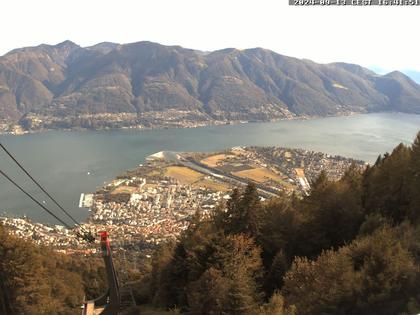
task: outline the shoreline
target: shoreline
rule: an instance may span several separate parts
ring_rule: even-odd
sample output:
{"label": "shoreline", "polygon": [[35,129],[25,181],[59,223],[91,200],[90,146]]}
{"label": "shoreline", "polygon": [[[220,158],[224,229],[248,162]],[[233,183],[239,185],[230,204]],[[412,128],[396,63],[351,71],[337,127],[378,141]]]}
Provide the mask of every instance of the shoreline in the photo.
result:
{"label": "shoreline", "polygon": [[21,136],[51,132],[57,131],[70,132],[90,132],[113,131],[131,130],[140,131],[165,130],[166,129],[170,130],[175,129],[193,129],[214,126],[234,125],[258,123],[266,123],[284,121],[303,121],[339,117],[349,117],[368,114],[389,113],[404,113],[402,112],[348,112],[340,114],[323,116],[305,116],[307,115],[300,116],[288,117],[265,120],[232,120],[226,121],[210,120],[206,123],[198,122],[196,126],[171,126],[159,125],[151,127],[144,127],[134,126],[115,128],[104,128],[92,129],[76,127],[78,128],[57,128],[51,129],[29,130],[25,130],[20,132],[6,131],[0,131],[0,136]]}
{"label": "shoreline", "polygon": [[[102,179],[96,183],[94,187],[87,189],[81,190],[83,191],[78,192],[77,198],[73,200],[81,202],[79,198],[81,192],[94,191],[104,183],[112,180],[116,176],[127,170],[129,170],[133,167],[139,163],[133,161],[132,166],[126,166],[119,172],[114,176],[108,177],[106,179]],[[75,136],[81,139],[84,139],[84,135],[90,134],[89,138],[95,139],[98,134],[101,138],[107,139],[109,134],[111,136],[112,134],[109,130],[108,133],[87,131],[86,134],[79,133],[81,134],[74,133]],[[388,119],[388,122],[392,122],[392,117],[398,120],[398,119],[402,122],[410,120],[410,115],[404,114],[400,114],[392,114],[376,115],[382,117],[390,117],[391,120]],[[305,148],[313,151],[322,152],[327,152],[334,155],[337,154],[342,156],[349,157],[358,158],[349,154],[330,152],[325,148],[324,150],[320,149],[311,149],[307,146],[301,145],[300,148]],[[200,134],[206,136],[208,131],[215,130],[220,130],[217,133],[218,136],[222,135],[223,136],[225,128],[215,127],[206,128],[199,131]],[[347,124],[346,121],[348,121],[350,125],[355,125],[350,122],[355,118],[352,118],[348,115],[343,118],[337,118],[341,123],[335,125],[340,129]],[[271,126],[282,126],[287,124],[280,123],[279,125],[267,123],[256,123],[256,129],[260,129],[259,125],[264,126],[264,129],[268,129],[269,131],[274,128]],[[133,138],[139,137],[143,137],[147,133],[141,133],[134,131],[130,132],[120,132],[124,135],[128,135]],[[177,151],[177,148],[170,148],[171,151],[175,150],[176,152],[196,152],[201,150],[196,148],[198,147],[191,148],[191,146],[185,150],[185,148],[181,150]],[[361,117],[365,116],[367,120],[373,122],[377,121],[375,114],[367,115],[366,114],[362,115],[357,114]],[[301,122],[295,123],[297,124],[292,123],[293,128],[291,129],[297,128],[301,128],[305,125],[304,120],[300,119]],[[251,127],[251,125],[245,125],[244,123],[243,128],[234,128],[240,131],[236,133],[240,135],[244,129],[247,129]],[[21,142],[18,138],[12,137],[3,139],[7,142],[7,140]],[[325,121],[326,125],[324,126],[329,126],[331,119],[335,119],[337,117],[329,117],[327,121]],[[192,130],[187,132],[187,134],[192,135],[198,134],[198,131]],[[373,163],[374,160],[367,158],[360,157],[357,159],[361,159]],[[152,134],[157,134],[159,138],[161,134],[166,135],[173,133],[169,131],[170,132],[158,133],[154,133]],[[223,150],[223,148],[227,148],[231,147],[236,144],[230,144],[216,150]],[[317,124],[318,125],[323,125],[325,118],[321,118]],[[248,146],[257,146],[259,145],[256,141],[251,141],[255,144],[248,144]],[[161,148],[154,146],[159,150],[153,151],[149,151],[151,152],[147,154],[151,154],[152,152],[156,152],[161,150]],[[286,144],[282,144],[281,147],[292,148]],[[419,121],[418,116],[413,118],[413,121]],[[37,136],[36,139],[44,139],[44,136]],[[32,138],[26,138],[25,142],[32,141]],[[260,144],[262,146],[271,146],[271,144]],[[179,134],[184,138],[184,131]],[[374,115],[373,120],[367,117]],[[41,222],[45,222],[43,219],[35,221]],[[10,212],[5,216],[9,217],[12,212]],[[230,130],[229,126],[226,126],[226,130]],[[81,217],[84,222],[85,218],[82,218],[85,214],[84,213]],[[384,149],[377,152],[386,152]],[[152,139],[160,139],[153,136]],[[282,131],[281,127],[279,130],[280,134]],[[360,120],[356,116],[356,121]],[[62,133],[62,135],[66,136],[66,133]],[[47,140],[50,136],[46,136]],[[72,135],[70,132],[68,135]],[[237,136],[235,139],[238,140]],[[56,133],[59,135],[61,133]],[[274,144],[273,144],[275,146],[279,146]],[[378,156],[376,154],[375,158]],[[115,132],[119,134],[121,133]],[[251,128],[254,129],[254,127]],[[351,129],[354,130],[356,129]],[[331,138],[334,139],[336,138]],[[234,142],[237,143],[239,142]],[[15,212],[14,213],[15,216]]]}
{"label": "shoreline", "polygon": [[[226,201],[233,187],[245,187],[250,181],[255,184],[263,201],[275,197],[282,193],[305,195],[310,187],[309,182],[323,169],[329,169],[328,176],[333,180],[337,180],[353,162],[364,168],[365,162],[314,151],[281,147],[236,146],[226,150],[207,152],[184,152],[171,156],[176,152],[170,151],[158,152],[148,156],[146,164],[142,164],[133,169],[128,169],[119,174],[110,181],[96,187],[95,193],[81,193],[79,200],[79,208],[89,208],[89,216],[79,222],[84,228],[95,233],[106,226],[116,233],[116,238],[121,238],[120,230],[127,231],[133,241],[137,240],[150,245],[156,245],[163,240],[177,238],[187,227],[190,218],[198,211],[204,215],[210,215],[220,202]],[[63,249],[84,246],[72,233],[79,228],[68,229],[60,225],[34,220],[27,216],[16,216],[5,213],[0,216],[0,222],[9,227],[18,236],[29,239],[35,236],[35,240],[45,238],[50,240],[53,247]],[[295,161],[305,161],[305,166],[296,166]],[[279,155],[284,156],[282,160],[273,159]]]}

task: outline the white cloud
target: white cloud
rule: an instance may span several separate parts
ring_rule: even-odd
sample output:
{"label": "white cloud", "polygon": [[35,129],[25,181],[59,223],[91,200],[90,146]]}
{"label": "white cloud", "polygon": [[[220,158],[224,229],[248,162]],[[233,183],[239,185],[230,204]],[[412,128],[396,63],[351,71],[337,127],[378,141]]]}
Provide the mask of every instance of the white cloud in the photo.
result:
{"label": "white cloud", "polygon": [[214,0],[210,1],[190,0],[155,0],[151,1],[133,0],[76,0],[70,1],[48,0],[4,0],[2,4],[3,17],[0,21],[2,36],[0,47],[1,54],[18,47],[48,43],[54,44],[69,39],[83,46],[91,45],[103,41],[111,41],[123,43],[146,40],[204,50],[214,50],[228,47],[247,48],[260,46],[280,53],[323,63],[337,61],[353,62],[367,66],[376,66],[388,69],[413,69],[420,70],[420,47],[416,42],[417,23],[420,7],[291,7],[286,4],[287,0]]}

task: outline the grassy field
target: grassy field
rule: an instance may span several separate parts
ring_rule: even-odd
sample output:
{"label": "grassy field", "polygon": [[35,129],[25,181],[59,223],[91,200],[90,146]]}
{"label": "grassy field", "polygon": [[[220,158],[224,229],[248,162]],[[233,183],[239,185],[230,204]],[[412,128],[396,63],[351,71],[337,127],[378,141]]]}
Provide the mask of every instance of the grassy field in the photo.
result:
{"label": "grassy field", "polygon": [[224,183],[217,182],[205,179],[195,182],[193,185],[197,187],[203,187],[217,191],[224,191],[222,192],[230,191],[231,189],[231,188],[228,184]]}
{"label": "grassy field", "polygon": [[153,189],[159,186],[157,185],[159,184],[152,183],[148,183],[142,188],[147,189],[151,188]]}
{"label": "grassy field", "polygon": [[123,186],[119,186],[112,191],[111,194],[120,194],[125,193],[129,194],[136,193],[138,189],[137,187],[134,187],[122,185]]}
{"label": "grassy field", "polygon": [[210,167],[216,167],[218,164],[218,162],[222,161],[229,157],[229,155],[223,154],[218,154],[206,158],[200,161],[202,163]]}
{"label": "grassy field", "polygon": [[239,177],[254,180],[254,181],[259,183],[263,183],[269,180],[277,181],[278,182],[283,183],[283,179],[278,175],[267,169],[263,168],[255,168],[253,169],[245,170],[237,172],[233,172],[232,174]]}
{"label": "grassy field", "polygon": [[150,172],[146,175],[151,177],[155,176],[159,176],[160,174],[161,173],[157,170],[154,170]]}
{"label": "grassy field", "polygon": [[170,166],[165,169],[165,176],[171,177],[176,179],[177,180],[182,184],[190,184],[195,182],[204,177],[204,175],[198,172],[186,167],[180,166]]}

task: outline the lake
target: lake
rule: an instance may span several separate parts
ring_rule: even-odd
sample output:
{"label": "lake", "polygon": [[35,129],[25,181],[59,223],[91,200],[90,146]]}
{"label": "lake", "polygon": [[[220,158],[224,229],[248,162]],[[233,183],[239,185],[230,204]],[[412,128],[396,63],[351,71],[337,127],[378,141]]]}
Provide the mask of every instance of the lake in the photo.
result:
{"label": "lake", "polygon": [[[203,127],[194,129],[133,130],[72,132],[56,131],[19,136],[0,135],[0,140],[42,184],[57,199],[80,221],[88,216],[88,210],[77,208],[81,192],[94,192],[96,188],[125,170],[133,168],[142,163],[148,155],[164,150],[177,151],[214,151],[241,145],[278,146],[307,149],[374,162],[378,155],[391,150],[401,142],[408,144],[412,142],[420,127],[420,115],[393,113],[379,113],[340,117],[260,123]],[[54,219],[50,217],[2,178],[0,178],[0,215],[26,215],[40,222],[55,223]],[[0,151],[0,169],[13,177],[29,191],[37,196],[41,196],[36,187],[28,181],[4,153]],[[47,206],[54,209],[50,202],[46,202]],[[39,199],[46,200],[46,196]]]}

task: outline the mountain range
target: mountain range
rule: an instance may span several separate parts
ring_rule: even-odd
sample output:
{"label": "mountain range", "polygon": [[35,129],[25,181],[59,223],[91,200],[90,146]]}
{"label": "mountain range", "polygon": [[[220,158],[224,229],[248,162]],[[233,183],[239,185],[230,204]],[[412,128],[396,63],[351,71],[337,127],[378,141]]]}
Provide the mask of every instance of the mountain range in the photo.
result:
{"label": "mountain range", "polygon": [[397,71],[381,75],[355,64],[341,63],[319,64],[309,60],[303,60],[278,54],[272,51],[260,48],[240,50],[231,48],[210,52],[205,52],[174,46],[166,46],[150,42],[140,42],[129,44],[102,43],[89,47],[81,47],[69,40],[56,45],[44,45],[13,50],[0,58],[0,122],[16,122],[29,115],[40,117],[76,117],[80,115],[90,115],[131,113],[140,118],[151,113],[173,112],[194,113],[201,119],[214,120],[267,120],[281,118],[337,115],[355,112],[359,113],[385,111],[396,111],[420,114],[420,86],[407,76]]}

